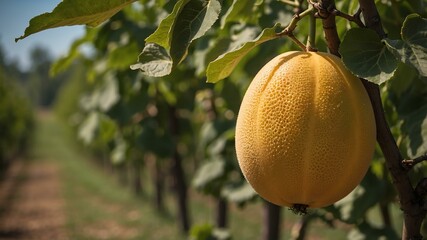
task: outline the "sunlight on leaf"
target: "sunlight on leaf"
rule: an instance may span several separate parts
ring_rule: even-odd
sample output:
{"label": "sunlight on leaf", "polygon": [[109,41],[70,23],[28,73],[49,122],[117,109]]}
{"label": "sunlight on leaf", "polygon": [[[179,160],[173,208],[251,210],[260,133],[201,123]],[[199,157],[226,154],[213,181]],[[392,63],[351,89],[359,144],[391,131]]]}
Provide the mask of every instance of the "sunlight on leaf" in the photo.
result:
{"label": "sunlight on leaf", "polygon": [[130,66],[131,69],[134,70],[140,69],[144,74],[155,77],[161,77],[170,74],[172,67],[172,61],[169,55],[165,49],[161,46],[154,43],[148,43],[144,48],[138,59],[138,63]]}
{"label": "sunlight on leaf", "polygon": [[240,47],[232,50],[220,56],[215,60],[208,65],[207,72],[207,82],[215,83],[229,76],[237,65],[242,59],[247,54],[254,48],[259,45],[267,41],[278,38],[276,32],[279,28],[281,24],[277,24],[271,28],[264,29],[258,37],[252,41],[247,42]]}
{"label": "sunlight on leaf", "polygon": [[[147,71],[143,69],[145,66],[149,66],[150,70],[154,66],[159,66],[159,62],[150,63],[149,61],[145,61],[143,65],[137,64],[130,67],[133,69],[142,69],[144,74],[155,77],[168,75],[171,71],[173,66],[175,66],[183,60],[187,54],[188,49],[192,41],[204,35],[212,26],[218,18],[221,9],[221,5],[218,0],[180,0],[175,5],[171,14],[170,14],[164,19],[162,21],[156,31],[147,38],[145,40],[147,45],[154,44],[162,47],[164,51],[161,55],[168,55],[169,59],[167,65],[163,62],[160,64],[162,65],[160,74],[154,71]],[[145,48],[140,57],[140,59],[149,59],[150,56],[145,57],[146,54],[155,54],[153,49],[147,52]]]}
{"label": "sunlight on leaf", "polygon": [[170,41],[171,43],[170,54],[175,65],[182,61],[187,53],[188,48],[192,41],[203,36],[206,32],[215,22],[218,18],[221,8],[220,3],[216,0],[204,1],[206,0],[192,0],[186,3],[175,20]]}
{"label": "sunlight on leaf", "polygon": [[29,36],[30,35],[47,29],[65,26],[80,25],[85,24],[94,27],[100,24],[115,14],[123,8],[137,0],[106,0],[102,1],[92,0],[64,0],[58,4],[52,12],[42,14],[31,19],[28,26],[25,31],[24,35],[15,39],[16,42]]}

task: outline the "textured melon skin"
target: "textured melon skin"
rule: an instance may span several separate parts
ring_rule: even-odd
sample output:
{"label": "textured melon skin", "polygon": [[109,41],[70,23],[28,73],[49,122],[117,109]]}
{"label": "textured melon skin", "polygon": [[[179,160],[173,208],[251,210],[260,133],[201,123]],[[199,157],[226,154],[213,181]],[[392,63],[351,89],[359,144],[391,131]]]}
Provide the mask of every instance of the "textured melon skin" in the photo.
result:
{"label": "textured melon skin", "polygon": [[240,167],[245,177],[259,195],[269,201],[278,205],[293,207],[296,203],[313,208],[328,206],[344,197],[358,185],[366,173],[371,161],[376,141],[376,128],[372,107],[367,94],[361,82],[344,67],[339,58],[327,53],[301,52],[287,52],[274,58],[259,71],[246,92],[239,111],[236,128],[236,152]]}

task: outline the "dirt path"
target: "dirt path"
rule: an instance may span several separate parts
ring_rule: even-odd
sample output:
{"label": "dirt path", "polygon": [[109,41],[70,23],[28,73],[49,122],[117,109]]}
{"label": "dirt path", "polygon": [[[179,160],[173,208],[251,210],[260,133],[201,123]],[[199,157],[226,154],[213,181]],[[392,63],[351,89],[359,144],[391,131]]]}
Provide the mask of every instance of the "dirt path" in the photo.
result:
{"label": "dirt path", "polygon": [[47,162],[25,163],[19,162],[10,168],[6,178],[0,182],[0,240],[8,240],[12,239],[17,240],[53,239],[62,240],[68,239],[67,236],[65,226],[64,202],[61,196],[60,189],[59,172],[57,166]]}

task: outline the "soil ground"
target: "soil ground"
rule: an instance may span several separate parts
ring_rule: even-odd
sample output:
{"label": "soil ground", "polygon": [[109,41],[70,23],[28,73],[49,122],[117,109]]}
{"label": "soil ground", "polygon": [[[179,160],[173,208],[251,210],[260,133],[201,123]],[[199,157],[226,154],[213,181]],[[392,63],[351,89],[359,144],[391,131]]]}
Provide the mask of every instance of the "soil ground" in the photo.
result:
{"label": "soil ground", "polygon": [[17,240],[23,239],[27,240],[46,239],[52,239],[63,240],[68,239],[65,225],[66,221],[63,209],[64,202],[61,196],[60,189],[59,172],[57,166],[49,162],[25,163],[16,160],[0,183],[0,205],[1,209],[0,216],[0,240],[12,239]]}

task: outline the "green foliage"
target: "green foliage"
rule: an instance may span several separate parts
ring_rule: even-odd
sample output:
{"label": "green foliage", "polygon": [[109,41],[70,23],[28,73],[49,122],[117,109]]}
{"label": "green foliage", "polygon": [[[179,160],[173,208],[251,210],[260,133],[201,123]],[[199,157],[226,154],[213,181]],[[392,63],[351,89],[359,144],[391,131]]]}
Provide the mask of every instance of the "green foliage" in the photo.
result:
{"label": "green foliage", "polygon": [[[216,0],[179,0],[175,6],[171,14],[162,21],[156,31],[146,39],[147,44],[139,58],[140,63],[132,66],[132,69],[140,69],[149,76],[161,77],[170,74],[172,69],[171,62],[174,66],[180,63],[187,54],[188,48],[192,41],[203,36],[206,32],[214,23],[217,19],[221,9],[220,3]],[[153,71],[148,69],[161,69],[161,71]],[[159,54],[153,53],[154,52],[159,52]]]}
{"label": "green foliage", "polygon": [[0,174],[4,171],[10,161],[23,154],[27,149],[28,145],[33,129],[33,112],[28,99],[23,96],[23,92],[19,89],[18,85],[4,73],[3,66],[0,65],[0,145]]}
{"label": "green foliage", "polygon": [[[75,87],[73,100],[79,91],[81,104],[75,119],[79,127],[80,137],[92,147],[101,148],[112,162],[123,164],[135,160],[131,156],[153,155],[156,161],[166,161],[177,154],[183,159],[187,177],[193,180],[193,187],[215,198],[221,198],[242,206],[256,199],[257,195],[240,173],[234,151],[234,125],[243,94],[250,81],[261,67],[272,58],[280,53],[299,49],[289,38],[279,41],[277,33],[291,21],[294,9],[280,1],[270,0],[190,0],[168,1],[141,0],[124,8],[130,1],[111,1],[93,4],[95,10],[102,6],[101,15],[88,15],[80,8],[69,8],[73,13],[82,16],[76,24],[97,24],[101,21],[108,20],[99,28],[88,28],[85,36],[75,42],[70,50],[70,54],[56,63],[51,73],[61,72],[78,60],[85,64],[84,87]],[[380,85],[383,103],[389,124],[402,152],[409,158],[415,157],[427,151],[427,134],[426,21],[427,11],[423,1],[385,1],[376,1],[388,38],[380,39],[376,33],[366,28],[359,28],[345,19],[337,17],[337,31],[342,41],[340,49],[344,64],[356,75]],[[321,219],[333,218],[351,225],[353,229],[349,234],[349,238],[380,238],[395,239],[398,231],[391,226],[378,226],[369,221],[368,213],[379,206],[390,206],[396,202],[387,171],[381,154],[377,152],[371,167],[361,185],[343,200],[315,215]],[[30,30],[23,37],[46,28],[32,29],[43,23],[50,24],[55,15],[63,12],[62,7],[74,3],[64,0],[52,14],[37,17],[30,22]],[[193,239],[208,239],[214,237],[215,228],[210,225],[194,227],[192,233]],[[293,34],[303,43],[307,38],[309,22],[304,18],[300,20]],[[352,15],[358,10],[358,1],[336,1],[337,9]],[[315,37],[320,51],[327,51],[325,38],[320,33]],[[87,57],[78,50],[84,44],[89,45],[95,52]],[[59,26],[72,21],[64,16],[55,23]],[[131,65],[132,72],[128,67],[139,55],[138,63]],[[317,29],[322,30],[319,19]],[[303,9],[307,7],[303,0]]]}
{"label": "green foliage", "polygon": [[45,13],[33,18],[26,29],[24,35],[14,40],[16,41],[20,40],[30,35],[50,28],[65,26],[85,24],[93,27],[97,26],[121,10],[122,8],[135,1],[136,0],[117,0],[99,1],[93,0],[89,1],[85,0],[78,1],[74,0],[64,0],[58,4],[58,6],[50,13]]}
{"label": "green foliage", "polygon": [[380,84],[388,80],[393,74],[397,66],[397,61],[392,54],[381,41],[378,35],[373,30],[367,29],[355,28],[349,30],[346,34],[340,47],[340,54],[342,55],[342,59],[347,68],[357,76],[368,80],[377,84]]}
{"label": "green foliage", "polygon": [[208,224],[204,224],[202,225],[196,225],[191,228],[190,233],[190,240],[227,240],[231,239],[230,233],[229,232],[225,230],[215,229],[212,225]]}
{"label": "green foliage", "polygon": [[426,39],[427,33],[427,19],[421,17],[417,14],[410,14],[405,20],[402,27],[401,32],[401,36],[402,40],[392,40],[386,41],[386,46],[395,54],[396,58],[402,62],[411,66],[417,69],[421,76],[427,77],[427,43]]}
{"label": "green foliage", "polygon": [[215,83],[229,76],[233,71],[236,66],[244,56],[250,52],[254,48],[260,44],[279,37],[276,34],[280,24],[276,24],[274,27],[265,29],[261,33],[257,38],[252,41],[245,42],[242,46],[238,46],[230,51],[220,56],[215,60],[210,63],[207,68],[207,82]]}
{"label": "green foliage", "polygon": [[401,30],[401,40],[383,39],[382,41],[374,31],[367,29],[354,28],[349,30],[344,38],[340,48],[340,53],[346,67],[359,77],[364,78],[374,83],[379,84],[383,83],[391,78],[398,65],[398,60],[417,69],[421,76],[426,76],[427,62],[427,45],[425,37],[427,33],[427,19],[422,18],[417,14],[412,14],[406,17]]}

